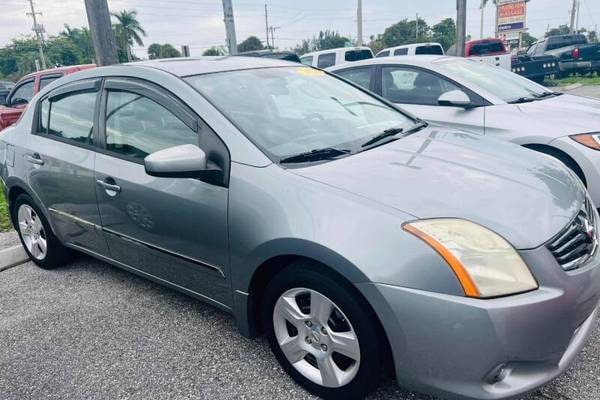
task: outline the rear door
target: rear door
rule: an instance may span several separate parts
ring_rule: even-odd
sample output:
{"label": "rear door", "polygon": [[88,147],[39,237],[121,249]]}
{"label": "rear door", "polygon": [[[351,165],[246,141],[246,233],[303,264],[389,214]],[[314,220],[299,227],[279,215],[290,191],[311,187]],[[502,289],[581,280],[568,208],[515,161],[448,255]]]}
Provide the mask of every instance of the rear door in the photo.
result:
{"label": "rear door", "polygon": [[[377,93],[381,95],[388,100],[399,105],[404,109],[425,120],[449,126],[479,134],[484,134],[485,113],[484,100],[467,89],[432,71],[409,66],[397,65],[382,65],[378,71]],[[469,96],[474,107],[467,109],[463,107],[442,106],[438,105],[438,99],[442,94],[454,90],[461,90]]]}
{"label": "rear door", "polygon": [[97,157],[95,169],[96,190],[103,228],[113,259],[150,277],[188,290],[222,304],[229,305],[227,212],[228,190],[225,186],[196,179],[156,178],[145,173],[144,158],[151,153],[178,145],[189,144],[197,145],[205,151],[210,161],[221,163],[224,170],[229,171],[228,150],[211,129],[186,106],[165,90],[146,81],[113,78],[106,81],[102,97],[100,124],[103,151]]}
{"label": "rear door", "polygon": [[25,160],[27,167],[26,175],[29,185],[42,202],[49,210],[54,230],[62,241],[101,255],[108,255],[107,247],[100,231],[100,221],[96,198],[94,178],[95,146],[98,141],[97,126],[95,119],[100,80],[86,80],[72,83],[54,90],[38,102],[35,113],[35,121]]}

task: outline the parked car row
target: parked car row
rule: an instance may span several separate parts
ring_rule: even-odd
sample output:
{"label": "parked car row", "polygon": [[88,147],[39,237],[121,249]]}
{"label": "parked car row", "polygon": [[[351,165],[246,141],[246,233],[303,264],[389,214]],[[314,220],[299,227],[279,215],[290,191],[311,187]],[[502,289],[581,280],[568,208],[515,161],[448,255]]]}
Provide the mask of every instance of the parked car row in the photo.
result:
{"label": "parked car row", "polygon": [[[0,133],[0,181],[13,223],[29,256],[42,269],[62,266],[72,251],[82,252],[212,304],[234,316],[241,333],[251,338],[264,333],[276,358],[291,377],[310,392],[327,399],[360,398],[376,389],[386,369],[405,387],[439,396],[466,399],[511,399],[553,380],[570,366],[594,328],[600,299],[600,254],[598,250],[599,152],[598,102],[557,94],[510,72],[472,60],[440,56],[371,57],[361,48],[316,53],[303,60],[311,66],[259,56],[150,61],[78,71],[40,88],[39,75],[32,79],[30,103],[17,122]],[[329,72],[310,67],[334,62]]]}

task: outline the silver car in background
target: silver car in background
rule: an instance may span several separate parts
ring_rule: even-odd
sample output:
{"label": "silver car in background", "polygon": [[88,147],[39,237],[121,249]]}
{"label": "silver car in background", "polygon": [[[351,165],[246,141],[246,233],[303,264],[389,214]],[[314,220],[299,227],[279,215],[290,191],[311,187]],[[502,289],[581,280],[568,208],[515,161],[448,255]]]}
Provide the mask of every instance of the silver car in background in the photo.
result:
{"label": "silver car in background", "polygon": [[585,184],[595,204],[600,204],[600,101],[553,91],[511,72],[466,59],[434,56],[380,58],[335,66],[329,70],[357,84],[369,89],[406,110],[428,121],[495,138],[510,141],[556,158],[572,169]]}
{"label": "silver car in background", "polygon": [[255,58],[232,58],[165,60],[95,69],[74,74],[52,83],[35,97],[19,122],[0,135],[0,175],[13,222],[29,255],[39,266],[50,269],[64,264],[71,250],[82,252],[207,302],[233,315],[242,334],[249,337],[265,334],[278,361],[297,383],[323,398],[359,399],[376,388],[387,365],[402,385],[419,391],[460,399],[505,399],[532,390],[565,372],[594,328],[600,294],[600,257],[597,247],[598,215],[579,179],[559,162],[512,144],[431,126],[335,76],[313,68],[287,62]]}

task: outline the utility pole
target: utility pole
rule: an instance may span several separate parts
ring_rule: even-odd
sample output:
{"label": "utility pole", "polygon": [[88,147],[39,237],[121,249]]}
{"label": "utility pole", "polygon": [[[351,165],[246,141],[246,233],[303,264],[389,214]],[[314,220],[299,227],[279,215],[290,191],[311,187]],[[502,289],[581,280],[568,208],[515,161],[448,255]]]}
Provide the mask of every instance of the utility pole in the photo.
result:
{"label": "utility pole", "polygon": [[223,0],[223,4],[224,20],[226,29],[227,43],[230,55],[234,55],[238,53],[237,49],[237,45],[235,27],[234,17],[233,13],[232,0]]}
{"label": "utility pole", "polygon": [[575,27],[575,20],[578,4],[578,0],[573,0],[572,8],[571,13],[570,28],[570,32],[573,33],[574,33]]}
{"label": "utility pole", "polygon": [[577,9],[576,26],[575,31],[578,32],[579,32],[579,27],[580,11],[581,1],[579,0],[577,2]]}
{"label": "utility pole", "polygon": [[488,0],[481,0],[480,11],[481,9],[480,24],[480,39],[483,39],[484,33],[484,11],[487,1]]}
{"label": "utility pole", "polygon": [[273,49],[275,49],[275,45],[274,32],[276,30],[281,29],[281,27],[277,27],[271,26],[269,29],[271,33],[271,44]]}
{"label": "utility pole", "polygon": [[38,43],[39,48],[40,58],[42,69],[47,69],[45,57],[43,50],[44,40],[43,36],[44,30],[43,25],[37,23],[37,15],[41,15],[41,13],[36,13],[33,2],[33,0],[29,0],[31,11],[31,13],[27,13],[27,15],[32,17],[33,21],[33,26],[32,30],[35,32]]}
{"label": "utility pole", "polygon": [[266,2],[265,5],[265,18],[266,36],[266,47],[269,48],[270,48],[269,43],[269,33],[268,14],[268,10]]}
{"label": "utility pole", "polygon": [[418,41],[419,33],[419,27],[418,23],[419,17],[417,12],[415,20],[415,37]]}
{"label": "utility pole", "polygon": [[457,0],[457,36],[456,34],[457,43],[456,48],[458,57],[464,57],[465,55],[466,26],[466,0]]}
{"label": "utility pole", "polygon": [[86,11],[97,63],[99,67],[118,63],[117,48],[111,25],[110,16],[107,0],[85,0]]}
{"label": "utility pole", "polygon": [[357,11],[357,46],[362,46],[363,44],[363,26],[362,5],[362,0],[358,0]]}

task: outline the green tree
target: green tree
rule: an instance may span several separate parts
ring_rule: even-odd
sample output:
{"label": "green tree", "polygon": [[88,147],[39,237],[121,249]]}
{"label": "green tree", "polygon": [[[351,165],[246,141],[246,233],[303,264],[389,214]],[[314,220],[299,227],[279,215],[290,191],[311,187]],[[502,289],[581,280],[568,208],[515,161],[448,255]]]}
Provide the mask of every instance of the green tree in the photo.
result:
{"label": "green tree", "polygon": [[527,32],[523,32],[522,37],[522,46],[524,47],[528,47],[530,46],[537,41],[537,39]]}
{"label": "green tree", "polygon": [[169,58],[180,57],[182,56],[180,51],[170,44],[162,44],[154,43],[149,46],[147,51],[148,53],[149,59],[156,59]]}
{"label": "green tree", "polygon": [[447,18],[432,26],[431,30],[432,34],[432,41],[440,43],[444,49],[444,50],[448,50],[456,41],[456,25],[454,19],[450,18]]}
{"label": "green tree", "polygon": [[204,51],[202,55],[205,56],[223,56],[227,55],[227,52],[225,48],[221,46],[214,46]]}
{"label": "green tree", "polygon": [[82,56],[80,63],[92,63],[95,57],[91,36],[89,29],[84,27],[78,28],[73,28],[65,23],[63,31],[59,33],[59,37],[65,38],[72,42],[79,50]]}
{"label": "green tree", "polygon": [[84,56],[79,48],[68,38],[58,36],[46,42],[45,51],[45,56],[49,67],[54,66],[75,65],[83,63]]}
{"label": "green tree", "polygon": [[252,51],[261,50],[265,49],[261,41],[258,37],[254,36],[250,36],[242,42],[238,44],[238,51],[241,52]]}
{"label": "green tree", "polygon": [[304,39],[301,44],[296,46],[294,50],[296,53],[301,55],[309,52],[344,47],[351,42],[349,38],[341,35],[336,31],[330,30],[326,30],[324,31],[320,31],[319,34],[309,39]]}
{"label": "green tree", "polygon": [[[382,43],[385,48],[390,47],[426,41],[430,39],[430,29],[425,20],[419,17],[418,21],[412,20],[404,19],[393,25],[385,29],[385,30],[382,36]],[[418,22],[418,37],[416,30],[417,24]]]}
{"label": "green tree", "polygon": [[137,10],[123,10],[119,12],[110,14],[118,21],[114,24],[115,36],[119,50],[119,57],[121,62],[124,57],[126,61],[131,61],[133,58],[131,48],[135,43],[139,46],[143,46],[143,42],[142,37],[146,37],[146,33],[137,19]]}
{"label": "green tree", "polygon": [[569,34],[570,30],[569,26],[562,24],[564,25],[559,25],[559,27],[550,29],[546,34],[545,36],[547,37],[561,35]]}

